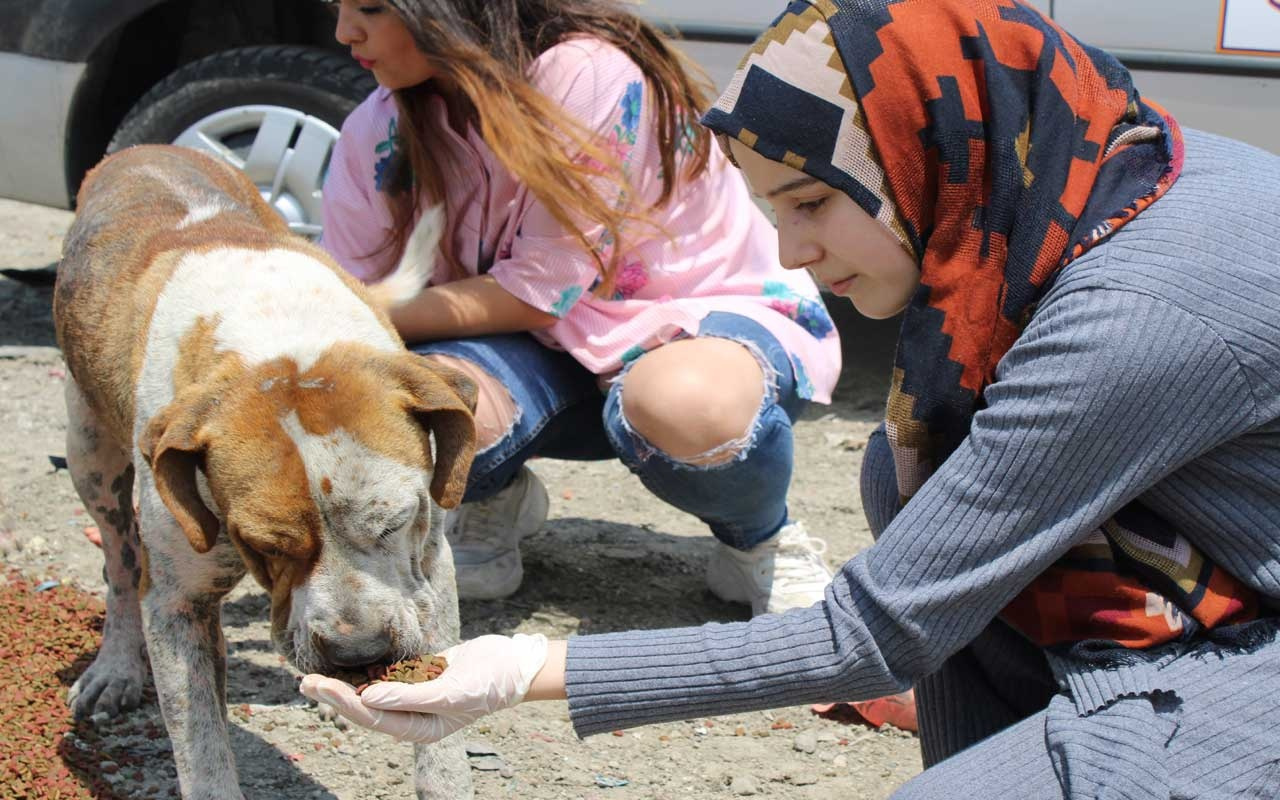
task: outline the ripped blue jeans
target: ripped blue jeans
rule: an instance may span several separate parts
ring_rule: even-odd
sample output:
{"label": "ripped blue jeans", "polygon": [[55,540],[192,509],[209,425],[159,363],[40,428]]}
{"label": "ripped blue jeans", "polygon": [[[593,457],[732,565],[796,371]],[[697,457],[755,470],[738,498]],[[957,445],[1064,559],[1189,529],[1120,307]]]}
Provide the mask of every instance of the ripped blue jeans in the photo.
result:
{"label": "ripped blue jeans", "polygon": [[448,355],[477,365],[501,381],[509,391],[518,410],[516,422],[501,440],[476,454],[463,502],[487,499],[508,485],[527,459],[536,456],[570,460],[603,460],[617,458],[658,498],[704,521],[721,542],[744,551],[773,536],[788,521],[786,499],[792,473],[793,453],[792,425],[808,402],[797,394],[794,372],[786,349],[762,326],[746,317],[715,311],[703,319],[698,336],[723,338],[740,342],[757,356],[767,377],[761,406],[740,451],[728,462],[700,467],[675,460],[653,447],[629,426],[622,413],[623,379],[614,380],[607,393],[602,393],[593,374],[566,353],[547,348],[528,334],[499,335],[410,345],[416,353]]}

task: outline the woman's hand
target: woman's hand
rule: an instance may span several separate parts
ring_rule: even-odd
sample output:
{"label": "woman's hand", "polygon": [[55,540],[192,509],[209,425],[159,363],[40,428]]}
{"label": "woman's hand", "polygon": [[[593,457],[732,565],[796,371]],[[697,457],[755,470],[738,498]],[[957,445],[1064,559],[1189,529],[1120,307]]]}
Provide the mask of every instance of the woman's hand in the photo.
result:
{"label": "woman's hand", "polygon": [[[510,637],[495,635],[482,636],[449,649],[442,654],[448,663],[443,673],[433,681],[413,684],[392,682],[375,683],[359,695],[348,683],[316,674],[305,676],[300,687],[302,693],[313,700],[329,703],[343,716],[355,723],[405,741],[428,743],[443,739],[483,716],[518,704],[525,699],[535,678],[547,663],[548,643],[546,636],[517,634]],[[560,692],[563,697],[563,643],[556,644]],[[553,690],[541,693],[536,699],[556,696]]]}

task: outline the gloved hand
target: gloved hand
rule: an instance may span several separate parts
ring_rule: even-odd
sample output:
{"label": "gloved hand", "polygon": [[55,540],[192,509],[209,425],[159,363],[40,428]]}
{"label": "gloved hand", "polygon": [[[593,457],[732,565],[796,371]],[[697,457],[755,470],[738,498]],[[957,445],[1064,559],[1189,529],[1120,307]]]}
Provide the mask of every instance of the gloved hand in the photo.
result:
{"label": "gloved hand", "polygon": [[352,686],[339,680],[315,674],[305,676],[300,687],[301,693],[314,700],[330,704],[342,715],[356,724],[385,733],[401,741],[428,743],[440,740],[487,714],[516,705],[524,699],[532,680],[546,662],[548,645],[546,636],[518,634],[513,636],[485,635],[448,649],[442,654],[448,663],[443,673],[433,681],[414,684],[391,682],[375,683],[358,695]]}

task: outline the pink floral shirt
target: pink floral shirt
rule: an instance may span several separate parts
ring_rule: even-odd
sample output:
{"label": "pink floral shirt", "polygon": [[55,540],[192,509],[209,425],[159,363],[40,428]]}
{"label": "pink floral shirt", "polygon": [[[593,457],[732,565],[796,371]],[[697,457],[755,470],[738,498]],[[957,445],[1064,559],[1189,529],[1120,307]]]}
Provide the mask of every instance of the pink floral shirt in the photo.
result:
{"label": "pink floral shirt", "polygon": [[[464,135],[450,134],[447,202],[454,220],[450,245],[468,276],[486,272],[519,299],[558,318],[551,328],[534,333],[547,345],[565,350],[595,374],[610,373],[652,348],[685,333],[696,336],[701,320],[712,311],[730,312],[755,320],[771,332],[790,354],[801,396],[828,403],[840,369],[839,337],[811,278],[803,270],[784,270],[778,262],[776,231],[751,199],[742,178],[713,146],[709,170],[694,182],[680,182],[669,204],[651,214],[656,227],[634,225],[624,231],[625,247],[612,295],[599,296],[594,290],[600,277],[594,256],[560,226],[535,196],[503,167],[472,128]],[[651,204],[661,191],[661,158],[646,102],[646,83],[638,67],[621,50],[598,40],[580,37],[548,49],[532,66],[531,74],[538,88],[605,139],[624,166],[635,189]],[[393,219],[382,195],[384,173],[395,146],[396,110],[390,91],[379,88],[344,123],[324,189],[324,246],[352,275],[369,282],[391,268],[390,256],[371,257],[389,231]],[[588,234],[607,264],[613,245],[601,229]],[[456,279],[441,258],[433,284]],[[443,100],[435,98],[435,113],[446,115]]]}

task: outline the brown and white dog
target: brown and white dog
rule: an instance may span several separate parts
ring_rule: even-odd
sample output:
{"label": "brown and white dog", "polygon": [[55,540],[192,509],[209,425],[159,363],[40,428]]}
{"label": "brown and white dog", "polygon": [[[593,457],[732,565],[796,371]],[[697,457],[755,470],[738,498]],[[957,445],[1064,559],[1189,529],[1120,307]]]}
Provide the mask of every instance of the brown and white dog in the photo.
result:
{"label": "brown and white dog", "polygon": [[[109,595],[100,654],[70,690],[76,715],[115,714],[139,704],[149,659],[184,798],[241,799],[226,723],[225,645],[220,626],[220,600],[250,571],[270,595],[272,636],[275,647],[303,672],[327,672],[440,650],[458,640],[458,612],[452,559],[439,522],[440,510],[459,504],[474,451],[474,388],[464,376],[436,367],[406,350],[383,310],[422,287],[438,238],[438,214],[420,224],[393,279],[367,290],[345,274],[324,251],[290,232],[243,173],[196,151],[166,146],[136,146],[106,158],[84,181],[59,268],[53,308],[58,339],[68,365],[68,462],[77,490],[102,532]],[[415,780],[420,798],[471,797],[470,774],[461,743],[448,741],[416,752]],[[135,521],[131,499],[136,478],[139,510]]]}

